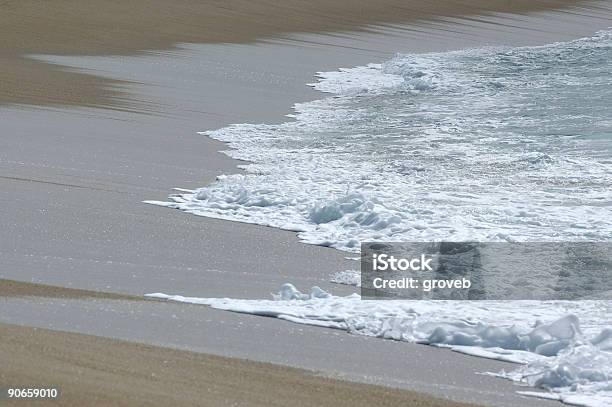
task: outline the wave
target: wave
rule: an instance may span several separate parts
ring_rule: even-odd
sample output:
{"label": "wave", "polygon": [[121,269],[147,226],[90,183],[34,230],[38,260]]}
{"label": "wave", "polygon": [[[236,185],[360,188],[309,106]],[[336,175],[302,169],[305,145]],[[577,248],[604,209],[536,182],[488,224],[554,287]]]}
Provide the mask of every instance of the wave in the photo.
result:
{"label": "wave", "polygon": [[294,120],[278,125],[239,124],[203,134],[230,144],[229,156],[251,162],[244,166],[245,174],[222,176],[213,184],[195,191],[170,196],[170,202],[152,202],[200,215],[265,225],[297,231],[304,242],[357,252],[359,241],[397,240],[412,241],[470,240],[495,241],[548,240],[611,240],[612,228],[612,149],[610,145],[610,109],[612,93],[609,77],[612,67],[612,33],[606,30],[591,38],[539,47],[476,49],[433,54],[399,55],[387,63],[319,74],[320,81],[312,86],[335,96],[295,105]]}

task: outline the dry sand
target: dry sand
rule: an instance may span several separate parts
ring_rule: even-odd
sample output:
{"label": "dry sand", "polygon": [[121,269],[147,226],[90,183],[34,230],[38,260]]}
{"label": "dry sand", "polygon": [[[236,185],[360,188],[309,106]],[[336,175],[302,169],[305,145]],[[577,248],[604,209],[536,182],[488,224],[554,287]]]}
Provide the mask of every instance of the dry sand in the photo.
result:
{"label": "dry sand", "polygon": [[53,66],[23,57],[28,54],[76,54],[81,55],[132,54],[138,51],[171,48],[177,43],[245,43],[293,32],[307,32],[363,30],[370,24],[389,24],[451,16],[505,12],[522,13],[579,5],[581,0],[441,0],[432,2],[419,0],[385,0],[369,1],[347,0],[267,0],[234,0],[224,1],[202,0],[137,0],[125,1],[69,0],[42,1],[28,0],[5,0],[0,3],[0,104],[67,105],[109,107],[127,107],[126,95],[119,88],[120,82],[81,73],[70,73]]}
{"label": "dry sand", "polygon": [[[275,365],[177,350],[77,334],[0,324],[0,359],[2,363],[0,382],[3,387],[56,387],[61,391],[58,403],[64,406],[119,406],[160,405],[193,406],[350,406],[466,407],[470,405],[433,398],[413,392],[397,390],[373,385],[359,384],[328,378],[314,372]],[[12,402],[3,401],[3,405],[24,406],[23,399]]]}

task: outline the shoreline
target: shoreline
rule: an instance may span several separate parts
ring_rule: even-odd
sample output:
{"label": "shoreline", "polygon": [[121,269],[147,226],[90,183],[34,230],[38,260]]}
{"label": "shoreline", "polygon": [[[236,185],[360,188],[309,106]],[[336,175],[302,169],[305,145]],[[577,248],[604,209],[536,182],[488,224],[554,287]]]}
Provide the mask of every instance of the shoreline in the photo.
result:
{"label": "shoreline", "polygon": [[[164,199],[173,187],[199,187],[211,181],[220,173],[236,173],[236,161],[217,153],[225,145],[196,135],[195,131],[224,126],[231,122],[283,120],[292,103],[325,96],[303,85],[314,70],[328,70],[387,58],[401,47],[409,51],[432,46],[418,42],[429,35],[426,27],[422,33],[379,28],[367,33],[296,35],[287,39],[272,39],[249,45],[206,45],[119,59],[111,57],[44,57],[119,85],[134,99],[144,102],[150,115],[90,109],[0,107],[0,118],[8,129],[7,149],[0,156],[0,181],[11,219],[24,219],[24,224],[9,223],[0,237],[1,277],[131,296],[162,289],[186,295],[262,298],[285,281],[331,288],[335,294],[349,293],[353,288],[329,284],[328,273],[347,266],[343,253],[299,243],[292,232],[198,217],[139,203],[145,199]],[[258,358],[278,364],[333,371],[352,380],[371,381],[472,402],[499,405],[502,399],[513,405],[519,400],[525,405],[559,405],[553,402],[517,397],[514,384],[473,377],[472,373],[508,365],[492,361],[466,361],[464,356],[399,344],[380,344],[360,338],[341,339],[311,329],[239,315],[230,316],[200,307],[167,306],[162,303],[136,305],[126,300],[100,310],[89,301],[60,297],[33,302],[1,295],[7,310],[0,321],[86,333],[240,358]],[[451,39],[444,25],[428,28],[441,38],[439,48],[503,40],[507,34],[500,29],[499,38],[486,38],[503,25],[489,24],[487,18],[479,27]],[[399,361],[392,361],[400,349],[407,354],[421,352],[426,356],[408,364],[412,370],[426,363],[447,373],[438,383],[424,384]],[[199,69],[179,71],[184,82],[162,80],[169,70],[150,68],[159,64],[174,70],[181,59]],[[348,355],[337,355],[348,342],[358,349],[379,352],[378,359],[360,355],[357,363]],[[237,333],[270,342],[248,351],[248,340],[226,337]],[[542,40],[530,31],[515,28],[521,41],[536,42]],[[391,372],[372,371],[371,363],[390,363]],[[304,346],[302,354],[290,354],[295,342]],[[38,230],[37,240],[28,239],[28,231]],[[211,258],[210,253],[225,253],[226,258]],[[50,157],[47,145],[54,145],[54,156]],[[101,327],[86,320],[99,318]],[[293,61],[276,67],[278,60]],[[395,34],[383,48],[377,47]],[[153,320],[159,327],[148,327]]]}
{"label": "shoreline", "polygon": [[468,2],[445,0],[432,3],[415,1],[385,0],[375,3],[350,0],[315,0],[307,2],[287,0],[280,4],[266,1],[256,2],[234,0],[221,4],[191,0],[168,3],[161,0],[139,0],[128,3],[91,0],[62,0],[47,4],[32,0],[6,1],[0,5],[0,36],[3,40],[3,51],[0,55],[0,105],[17,104],[55,106],[80,106],[128,109],[133,102],[122,89],[122,83],[91,74],[68,72],[26,57],[31,54],[84,55],[131,55],[148,50],[172,49],[178,43],[253,43],[260,39],[281,38],[291,32],[312,33],[359,31],[367,32],[369,24],[397,24],[448,17],[455,17],[508,12],[521,13],[578,7],[589,2],[578,0],[518,0],[510,3],[504,0],[475,0]]}

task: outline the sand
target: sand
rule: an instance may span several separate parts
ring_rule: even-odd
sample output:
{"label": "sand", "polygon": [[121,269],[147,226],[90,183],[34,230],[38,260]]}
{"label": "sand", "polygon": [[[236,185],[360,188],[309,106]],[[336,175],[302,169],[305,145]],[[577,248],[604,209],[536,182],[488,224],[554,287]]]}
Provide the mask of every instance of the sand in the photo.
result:
{"label": "sand", "polygon": [[125,295],[95,291],[69,288],[58,286],[54,286],[43,284],[37,284],[10,280],[0,279],[0,297],[36,297],[51,298],[74,299],[94,299],[117,300],[144,301],[148,301],[147,297]]}
{"label": "sand", "polygon": [[[364,406],[465,407],[469,405],[424,396],[418,393],[398,390],[373,385],[359,384],[327,378],[320,373],[275,365],[221,357],[77,334],[0,324],[0,359],[2,363],[0,382],[4,388],[13,386],[30,388],[39,387],[54,387],[59,389],[60,395],[56,403],[65,406],[125,406],[164,405],[187,406]],[[3,405],[23,406],[24,400],[16,400],[12,402],[2,401]]]}
{"label": "sand", "polygon": [[10,0],[0,2],[0,104],[66,105],[126,108],[130,105],[115,81],[81,73],[69,73],[43,63],[31,61],[23,56],[30,54],[67,54],[90,55],[116,54],[129,55],[138,51],[168,49],[179,43],[245,43],[293,32],[332,32],[367,29],[367,25],[399,23],[424,19],[435,19],[441,16],[462,16],[500,12],[524,13],[579,5],[584,2],[573,0],[477,0],[469,1],[447,0],[431,2],[416,0],[394,0],[360,1],[355,0],[267,1],[238,0],[224,1],[179,0],[170,2],[162,0],[105,1],[93,0],[59,0],[53,1]]}
{"label": "sand", "polygon": [[[0,281],[0,322],[83,333],[155,345],[322,371],[358,382],[377,383],[471,403],[500,406],[538,406],[559,404],[518,396],[512,383],[475,373],[512,368],[508,364],[464,356],[427,347],[368,338],[245,315],[225,313],[203,307],[134,300],[148,292],[160,291],[193,296],[265,298],[287,280],[305,289],[315,284],[343,295],[351,290],[328,282],[330,272],[352,267],[338,251],[300,244],[290,232],[199,217],[140,203],[147,199],[164,199],[174,187],[199,188],[219,175],[237,171],[235,162],[217,152],[224,146],[195,132],[245,121],[280,122],[292,103],[322,97],[304,86],[315,72],[388,59],[394,53],[490,44],[534,44],[591,34],[595,29],[609,27],[611,12],[599,3],[566,2],[580,6],[534,17],[523,12],[561,6],[563,2],[439,2],[428,13],[452,14],[479,6],[516,8],[519,14],[454,18],[399,27],[390,25],[433,15],[410,8],[420,2],[394,2],[408,7],[384,9],[380,2],[364,4],[347,13],[343,1],[305,2],[307,9],[294,7],[297,2],[242,3],[244,9],[234,8],[240,3],[162,2],[110,2],[57,0],[52,2],[0,1],[0,105],[0,191],[0,277],[14,282]],[[71,69],[21,57],[24,53],[73,55],[52,60]],[[35,374],[26,352],[11,352],[16,363],[23,363],[27,374]],[[353,30],[340,34],[283,34],[290,31]],[[175,42],[209,42],[193,48],[170,49]],[[84,54],[103,55],[109,53],[125,55],[119,58],[80,58]],[[361,23],[386,23],[366,30]],[[126,56],[145,49],[163,51],[139,52],[139,57]],[[238,376],[233,376],[232,391],[238,387]]]}

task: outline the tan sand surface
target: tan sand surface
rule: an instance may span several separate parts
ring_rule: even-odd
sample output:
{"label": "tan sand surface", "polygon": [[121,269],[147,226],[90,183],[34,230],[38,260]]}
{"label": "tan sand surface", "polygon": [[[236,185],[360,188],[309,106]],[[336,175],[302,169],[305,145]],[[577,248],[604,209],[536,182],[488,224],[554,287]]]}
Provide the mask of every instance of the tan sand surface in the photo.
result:
{"label": "tan sand surface", "polygon": [[[0,372],[0,387],[57,387],[60,391],[59,401],[45,404],[68,406],[113,406],[163,405],[186,406],[333,406],[337,407],[350,406],[466,407],[470,405],[425,396],[418,393],[398,390],[372,385],[351,383],[322,376],[314,372],[275,365],[177,350],[91,336],[0,324],[0,358],[2,365]],[[24,406],[24,399],[10,402],[2,401],[3,405]]]}
{"label": "tan sand surface", "polygon": [[42,284],[22,282],[5,279],[0,279],[0,297],[22,297],[26,296],[50,298],[79,299],[96,299],[141,301],[148,300],[142,297],[96,291],[61,287]]}

